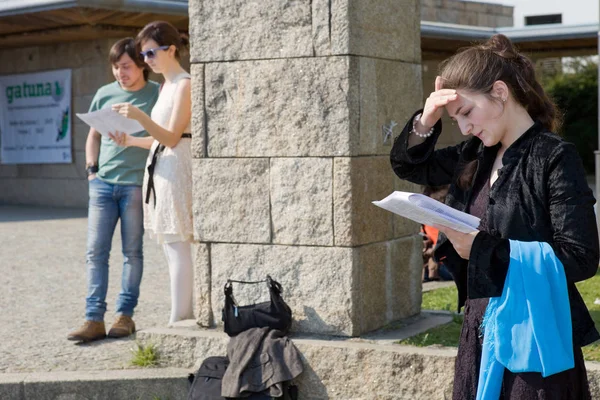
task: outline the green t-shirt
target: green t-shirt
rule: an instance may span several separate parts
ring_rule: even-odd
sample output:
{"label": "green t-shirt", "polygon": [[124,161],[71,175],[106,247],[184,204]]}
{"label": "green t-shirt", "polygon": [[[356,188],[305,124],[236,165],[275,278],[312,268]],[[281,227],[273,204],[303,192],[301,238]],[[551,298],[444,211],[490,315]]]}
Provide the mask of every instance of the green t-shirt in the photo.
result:
{"label": "green t-shirt", "polygon": [[[118,145],[108,137],[102,136],[98,163],[99,169],[97,175],[100,179],[108,183],[122,185],[142,185],[146,159],[149,151],[138,147],[122,147]],[[90,112],[109,107],[114,104],[126,102],[133,104],[149,115],[157,100],[159,92],[159,84],[149,80],[142,89],[132,92],[122,89],[120,84],[116,81],[100,88],[96,93],[90,106]],[[132,135],[139,137],[145,137],[149,135],[145,130]]]}

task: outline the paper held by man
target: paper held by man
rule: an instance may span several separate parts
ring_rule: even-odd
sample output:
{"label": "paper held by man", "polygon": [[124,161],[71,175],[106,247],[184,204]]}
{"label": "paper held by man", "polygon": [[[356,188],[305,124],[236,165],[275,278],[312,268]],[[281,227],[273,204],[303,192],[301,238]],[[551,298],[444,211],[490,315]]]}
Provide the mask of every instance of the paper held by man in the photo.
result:
{"label": "paper held by man", "polygon": [[137,121],[133,119],[130,119],[109,108],[105,108],[100,110],[88,113],[77,113],[76,115],[87,124],[104,136],[108,137],[108,133],[114,133],[117,131],[128,134],[132,134],[144,130],[141,124]]}
{"label": "paper held by man", "polygon": [[410,192],[395,191],[384,199],[379,201],[372,201],[373,204],[401,216],[426,225],[438,225],[445,226],[464,233],[470,233],[479,228],[480,219],[471,215],[455,209],[424,195]]}

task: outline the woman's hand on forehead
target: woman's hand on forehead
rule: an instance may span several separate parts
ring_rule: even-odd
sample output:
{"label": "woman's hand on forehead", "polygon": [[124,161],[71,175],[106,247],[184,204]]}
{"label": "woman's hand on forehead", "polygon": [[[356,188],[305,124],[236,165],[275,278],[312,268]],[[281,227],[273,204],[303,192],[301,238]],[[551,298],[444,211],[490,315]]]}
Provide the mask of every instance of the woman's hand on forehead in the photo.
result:
{"label": "woman's hand on forehead", "polygon": [[437,91],[441,90],[443,86],[442,85],[443,80],[441,76],[436,76],[435,83],[435,91]]}
{"label": "woman's hand on forehead", "polygon": [[436,77],[435,86],[436,90],[430,94],[425,103],[422,116],[420,122],[423,126],[429,129],[434,126],[436,122],[440,119],[446,106],[451,102],[457,100],[457,94],[455,89],[442,89],[442,77]]}

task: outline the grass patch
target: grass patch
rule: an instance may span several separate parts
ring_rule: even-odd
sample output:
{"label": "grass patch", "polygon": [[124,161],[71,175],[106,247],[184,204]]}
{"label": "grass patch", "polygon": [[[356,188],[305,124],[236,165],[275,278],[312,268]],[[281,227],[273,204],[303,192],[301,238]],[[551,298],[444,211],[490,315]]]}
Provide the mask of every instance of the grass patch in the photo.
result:
{"label": "grass patch", "polygon": [[459,338],[462,326],[463,319],[463,315],[453,314],[453,321],[447,324],[436,327],[418,335],[396,342],[399,344],[411,345],[421,347],[436,345],[442,346],[457,347],[459,342]]}
{"label": "grass patch", "polygon": [[[593,277],[585,281],[577,283],[576,285],[594,321],[596,328],[600,330],[600,305],[594,304],[594,300],[600,297],[600,271]],[[585,359],[591,361],[600,361],[600,341],[582,348],[583,354]]]}
{"label": "grass patch", "polygon": [[131,364],[135,366],[142,367],[155,367],[158,363],[158,352],[156,346],[153,344],[142,345],[142,344],[136,342],[135,347],[131,349],[132,357]]}
{"label": "grass patch", "polygon": [[427,310],[445,310],[455,312],[457,311],[458,298],[456,286],[441,288],[423,293],[422,309]]}
{"label": "grass patch", "polygon": [[600,346],[597,341],[596,343],[583,347],[582,350],[584,357],[585,360],[590,361],[600,361]]}
{"label": "grass patch", "polygon": [[[435,345],[458,347],[462,323],[462,315],[454,314],[453,321],[447,324],[442,325],[410,338],[397,342],[400,344],[407,344],[421,347]],[[455,287],[449,287],[423,293],[422,310],[445,310],[455,312],[457,308],[457,291]],[[600,271],[593,277],[583,282],[576,283],[576,285],[596,325],[596,328],[600,330],[600,305],[594,304],[594,300],[600,297]],[[584,358],[589,361],[600,361],[600,341],[583,348]]]}

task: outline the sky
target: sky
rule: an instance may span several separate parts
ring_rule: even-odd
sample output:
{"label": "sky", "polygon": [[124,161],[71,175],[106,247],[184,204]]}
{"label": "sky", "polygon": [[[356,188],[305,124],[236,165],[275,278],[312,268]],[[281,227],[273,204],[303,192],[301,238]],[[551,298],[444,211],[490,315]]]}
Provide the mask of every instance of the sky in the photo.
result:
{"label": "sky", "polygon": [[572,25],[592,23],[599,23],[599,0],[477,0],[478,2],[502,4],[514,7],[514,27],[520,27],[524,26],[525,16],[553,14],[562,14],[562,23],[565,25]]}

